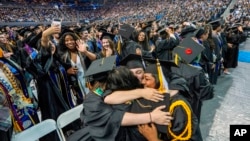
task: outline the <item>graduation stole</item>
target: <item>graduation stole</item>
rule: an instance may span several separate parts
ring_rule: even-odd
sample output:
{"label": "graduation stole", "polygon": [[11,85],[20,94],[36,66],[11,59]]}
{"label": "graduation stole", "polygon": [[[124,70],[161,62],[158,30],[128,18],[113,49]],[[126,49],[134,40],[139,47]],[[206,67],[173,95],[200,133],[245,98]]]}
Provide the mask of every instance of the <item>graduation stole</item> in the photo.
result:
{"label": "graduation stole", "polygon": [[31,47],[27,44],[25,44],[24,49],[29,56],[32,60],[37,56],[38,52],[38,51]]}
{"label": "graduation stole", "polygon": [[0,77],[0,90],[4,93],[7,100],[8,104],[8,105],[11,111],[11,115],[15,132],[20,132],[36,124],[32,116],[36,116],[37,113],[36,112],[35,106],[32,104],[31,99],[26,97],[22,92],[19,85],[18,84],[17,80],[8,67],[2,62],[0,62],[1,70],[2,68],[3,74],[6,76]]}
{"label": "graduation stole", "polygon": [[[66,94],[67,99],[67,103],[68,103],[70,107],[75,107],[75,105],[73,101],[69,87],[67,76],[67,74],[63,66],[59,65],[58,70],[59,70],[58,72],[60,73],[56,73],[53,71],[48,71],[48,74],[54,87],[57,91],[58,92],[63,95],[65,92]],[[65,109],[69,109],[69,107],[64,105],[65,101],[65,100],[60,98],[62,97],[56,93],[57,97],[58,97],[62,104],[63,105],[65,106]]]}

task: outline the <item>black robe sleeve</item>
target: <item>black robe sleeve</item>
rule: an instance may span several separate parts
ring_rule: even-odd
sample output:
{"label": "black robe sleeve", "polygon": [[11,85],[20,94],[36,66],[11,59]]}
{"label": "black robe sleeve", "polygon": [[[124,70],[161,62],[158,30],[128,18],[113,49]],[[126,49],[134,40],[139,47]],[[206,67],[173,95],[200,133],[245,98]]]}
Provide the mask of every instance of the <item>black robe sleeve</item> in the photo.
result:
{"label": "black robe sleeve", "polygon": [[92,92],[90,92],[84,102],[84,108],[83,112],[84,120],[85,125],[88,126],[90,136],[96,141],[110,141],[115,140],[116,135],[118,134],[125,111],[117,110],[116,110],[110,105],[104,103],[103,97],[101,97],[97,95]]}

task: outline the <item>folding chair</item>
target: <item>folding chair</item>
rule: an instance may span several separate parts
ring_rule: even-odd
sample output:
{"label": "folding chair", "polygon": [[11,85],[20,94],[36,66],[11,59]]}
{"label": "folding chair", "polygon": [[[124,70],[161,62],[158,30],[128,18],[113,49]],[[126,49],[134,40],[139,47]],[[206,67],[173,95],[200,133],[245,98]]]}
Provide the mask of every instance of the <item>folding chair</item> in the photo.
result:
{"label": "folding chair", "polygon": [[[33,141],[40,140],[38,139],[52,132],[53,131],[57,130],[56,122],[54,121],[56,120],[51,119],[47,119],[21,132],[14,135],[13,134],[12,141]],[[61,141],[61,136],[60,136],[57,131],[57,133]]]}
{"label": "folding chair", "polygon": [[60,115],[59,116],[57,119],[57,125],[58,131],[61,136],[62,141],[66,141],[65,136],[62,130],[62,128],[66,126],[76,120],[80,118],[80,114],[83,109],[83,104],[79,105],[65,112]]}

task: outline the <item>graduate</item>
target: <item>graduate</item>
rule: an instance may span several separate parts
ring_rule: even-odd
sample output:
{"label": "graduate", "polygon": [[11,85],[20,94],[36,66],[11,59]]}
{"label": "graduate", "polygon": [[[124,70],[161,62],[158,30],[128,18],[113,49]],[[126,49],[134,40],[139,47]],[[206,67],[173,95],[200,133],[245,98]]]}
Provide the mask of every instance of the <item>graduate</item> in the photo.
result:
{"label": "graduate", "polygon": [[210,22],[210,23],[212,27],[212,38],[214,42],[214,44],[215,44],[213,49],[214,51],[214,53],[216,57],[215,58],[215,62],[214,60],[215,65],[214,72],[210,79],[212,84],[216,84],[217,82],[218,76],[220,75],[222,63],[223,58],[222,53],[223,46],[223,42],[219,34],[222,28],[221,29],[222,24],[220,19],[218,20],[217,20]]}
{"label": "graduate", "polygon": [[206,76],[204,71],[200,66],[194,65],[193,65],[199,55],[204,49],[204,47],[195,41],[192,37],[187,37],[189,38],[186,38],[181,42],[179,46],[174,49],[175,57],[175,61],[177,65],[178,63],[179,68],[172,68],[172,71],[184,77],[188,82],[188,86],[190,90],[188,95],[186,95],[187,100],[190,102],[193,111],[198,118],[198,121],[200,118],[202,102],[203,100],[207,100],[213,98],[213,87]]}
{"label": "graduate", "polygon": [[[120,141],[124,140],[128,141],[141,140],[141,141],[145,140],[143,136],[139,134],[136,128],[131,126],[142,124],[146,124],[152,122],[163,125],[167,125],[169,120],[168,121],[167,112],[160,111],[166,106],[162,106],[155,108],[151,113],[145,112],[147,113],[137,114],[130,113],[125,110],[131,106],[129,104],[115,105],[111,105],[104,103],[105,96],[112,92],[108,89],[111,88],[111,81],[108,81],[111,73],[117,72],[117,69],[114,70],[116,57],[112,56],[103,58],[97,60],[92,63],[86,73],[86,77],[90,77],[91,82],[89,86],[91,91],[87,96],[83,104],[84,106],[82,119],[85,125],[85,127],[78,132],[82,131],[79,138],[79,134],[74,134],[68,138],[71,140],[75,140],[80,138],[85,141],[87,140],[104,141],[110,140],[111,141]],[[136,77],[133,78],[138,81],[127,81],[125,82],[135,85],[126,85],[132,88],[136,88],[140,84]],[[117,73],[122,76],[125,73]],[[128,69],[127,72],[131,73],[131,77],[133,75]],[[122,81],[123,76],[118,78]],[[116,85],[120,85],[120,83],[116,83]],[[122,127],[124,126],[130,126],[128,127]],[[121,70],[127,71],[123,69]]]}
{"label": "graduate", "polygon": [[[170,112],[173,117],[173,119],[168,127],[166,132],[167,138],[163,138],[164,140],[168,139],[173,140],[191,140],[200,141],[202,140],[201,135],[198,131],[199,131],[198,121],[197,118],[193,112],[191,106],[184,96],[180,93],[181,89],[179,91],[178,89],[175,85],[171,85],[164,77],[170,75],[172,74],[170,72],[168,75],[164,75],[161,69],[160,65],[163,66],[167,66],[161,62],[156,64],[154,63],[150,64],[145,70],[144,78],[142,82],[144,85],[144,87],[152,87],[164,90],[166,91],[170,98],[169,101],[169,107],[168,111]],[[162,132],[161,130],[158,131]],[[169,63],[168,66],[170,66]],[[162,136],[164,135],[163,133]]]}
{"label": "graduate", "polygon": [[[167,76],[168,82],[172,83],[171,84],[167,84],[163,86],[160,86],[160,81],[157,77],[157,80],[154,84],[149,87],[143,88],[146,89],[150,88],[157,89],[161,94],[165,93],[163,98],[159,101],[155,101],[143,98],[134,98],[134,99],[129,95],[124,93],[124,95],[120,95],[120,99],[118,96],[114,97],[113,96],[113,101],[117,101],[115,100],[118,98],[120,102],[122,98],[127,100],[131,100],[135,101],[132,104],[131,111],[133,112],[140,113],[153,111],[151,110],[158,105],[164,104],[167,108],[163,109],[168,112],[169,102],[170,104],[169,96],[170,96],[168,92],[162,89],[164,87],[168,89],[169,86],[172,90],[168,91],[172,94],[178,92],[185,91],[186,87],[184,83],[180,78],[176,78],[172,73],[169,73],[169,68],[175,64],[172,62],[164,61],[160,61],[163,65],[165,69],[164,70],[164,75]],[[135,73],[144,71],[145,70],[141,69],[143,66],[142,60],[141,60],[140,56],[135,56],[137,55],[129,54],[121,63],[122,65],[126,65],[134,74],[139,80],[141,79],[140,75]],[[145,78],[145,73],[150,72],[158,74],[156,64],[156,60],[152,59],[144,59],[145,61],[146,67],[144,75],[144,77],[141,82],[143,85],[146,79],[148,78]],[[168,134],[167,128],[166,126],[162,126],[156,125],[159,137],[164,140],[168,140],[167,134]],[[109,103],[110,102],[112,101],[112,96],[114,94],[110,94],[104,99],[109,99]],[[113,90],[122,89],[120,85],[113,87]],[[120,82],[119,84],[124,84],[117,80],[114,82]],[[143,94],[146,96],[147,92]],[[136,93],[135,92],[134,97],[136,97]],[[126,82],[128,81],[123,80]],[[158,76],[157,74],[156,77]]]}

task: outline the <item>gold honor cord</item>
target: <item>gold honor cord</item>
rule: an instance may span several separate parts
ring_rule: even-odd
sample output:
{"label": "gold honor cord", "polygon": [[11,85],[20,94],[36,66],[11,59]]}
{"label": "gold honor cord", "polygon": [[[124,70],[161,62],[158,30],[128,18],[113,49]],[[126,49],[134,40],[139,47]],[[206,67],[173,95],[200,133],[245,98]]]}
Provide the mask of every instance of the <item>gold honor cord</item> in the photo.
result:
{"label": "gold honor cord", "polygon": [[[182,106],[187,115],[187,123],[185,128],[182,133],[178,135],[174,134],[171,130],[172,125],[170,124],[168,127],[168,131],[171,136],[172,137],[173,137],[172,141],[173,141],[189,140],[192,134],[191,123],[191,111],[189,107],[184,101],[180,100],[178,100],[170,105],[169,111],[171,114],[172,116],[174,109],[178,106]],[[164,84],[168,81],[164,80],[166,78],[163,75],[162,69],[160,63],[158,59],[157,60],[157,67],[158,75],[160,83],[160,86],[158,90],[163,93],[168,93],[168,89],[166,88],[167,84]],[[178,57],[176,54],[176,58],[178,59]]]}
{"label": "gold honor cord", "polygon": [[172,137],[173,137],[172,141],[179,141],[190,140],[192,133],[192,128],[191,130],[192,124],[192,120],[191,122],[192,117],[191,115],[191,111],[189,107],[184,101],[180,100],[177,101],[171,104],[170,109],[169,107],[169,112],[172,114],[174,110],[177,106],[182,106],[187,115],[187,123],[185,128],[181,134],[177,135],[171,131],[171,126],[172,128],[171,122],[170,125],[168,127],[168,131],[171,136]]}

